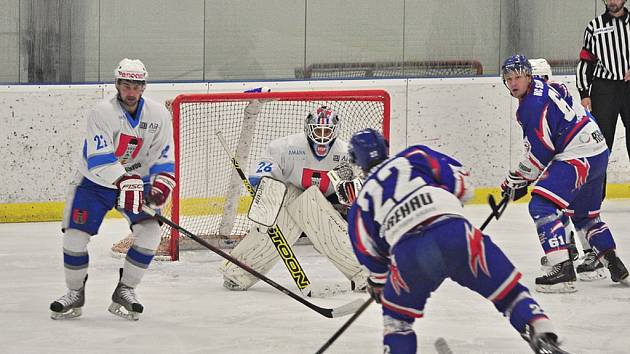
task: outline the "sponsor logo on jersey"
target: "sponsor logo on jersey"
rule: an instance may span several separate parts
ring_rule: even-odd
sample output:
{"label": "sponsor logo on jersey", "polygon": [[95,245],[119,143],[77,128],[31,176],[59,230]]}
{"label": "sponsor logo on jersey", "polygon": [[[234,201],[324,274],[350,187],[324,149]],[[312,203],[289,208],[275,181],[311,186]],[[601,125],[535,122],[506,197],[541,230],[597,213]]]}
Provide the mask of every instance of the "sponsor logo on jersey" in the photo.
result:
{"label": "sponsor logo on jersey", "polygon": [[127,163],[130,159],[135,158],[138,154],[143,143],[143,139],[142,138],[125,134],[120,134],[117,149],[116,147],[115,155],[122,164]]}
{"label": "sponsor logo on jersey", "polygon": [[302,156],[303,154],[304,156],[306,155],[306,151],[301,149],[290,149],[289,148],[288,153],[289,156],[296,155]]}
{"label": "sponsor logo on jersey", "polygon": [[86,223],[88,218],[88,212],[89,211],[76,208],[75,208],[72,213],[72,219],[75,224],[79,224],[81,225]]}
{"label": "sponsor logo on jersey", "polygon": [[129,166],[125,166],[124,169],[125,167],[126,172],[129,172],[137,169],[141,167],[142,165],[141,163],[137,162]]}
{"label": "sponsor logo on jersey", "polygon": [[159,128],[159,123],[153,122],[149,124],[148,128],[148,132],[151,133],[155,133]]}
{"label": "sponsor logo on jersey", "polygon": [[389,230],[415,211],[424,207],[432,205],[434,202],[432,197],[430,193],[419,193],[408,200],[402,204],[398,205],[394,211],[390,215],[387,219],[385,223],[385,230]]}
{"label": "sponsor logo on jersey", "polygon": [[145,122],[140,122],[139,127],[139,129],[146,129],[147,127],[147,123]]}
{"label": "sponsor logo on jersey", "polygon": [[346,155],[342,155],[334,154],[333,157],[333,161],[336,162],[346,162],[348,161],[348,157]]}

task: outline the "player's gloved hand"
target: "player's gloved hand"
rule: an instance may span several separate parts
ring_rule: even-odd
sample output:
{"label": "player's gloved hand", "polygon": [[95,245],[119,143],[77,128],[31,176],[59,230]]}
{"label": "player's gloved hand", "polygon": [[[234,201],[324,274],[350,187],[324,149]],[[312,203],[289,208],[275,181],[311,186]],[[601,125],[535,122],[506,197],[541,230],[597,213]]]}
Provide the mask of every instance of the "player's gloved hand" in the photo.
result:
{"label": "player's gloved hand", "polygon": [[154,177],[150,192],[146,199],[147,199],[147,204],[153,208],[161,208],[166,202],[170,194],[174,188],[176,184],[175,178],[172,174],[168,173],[159,173]]}
{"label": "player's gloved hand", "polygon": [[502,184],[501,183],[502,196],[506,196],[511,200],[515,201],[525,196],[528,192],[527,188],[530,183],[527,179],[514,172],[510,171],[508,175]]}
{"label": "player's gloved hand", "polygon": [[355,179],[347,181],[341,181],[336,187],[335,191],[337,195],[339,202],[344,205],[349,206],[356,200],[357,195],[360,190],[362,186],[361,180],[359,178],[355,178]]}
{"label": "player's gloved hand", "polygon": [[368,282],[367,291],[370,295],[375,301],[375,302],[380,304],[381,302],[381,298],[383,290],[385,283],[378,283],[374,281],[371,277],[368,277],[367,284]]}
{"label": "player's gloved hand", "polygon": [[141,177],[135,173],[131,175],[124,175],[118,179],[115,183],[119,190],[119,192],[117,204],[119,209],[123,209],[138,215],[142,209],[142,203],[144,186]]}

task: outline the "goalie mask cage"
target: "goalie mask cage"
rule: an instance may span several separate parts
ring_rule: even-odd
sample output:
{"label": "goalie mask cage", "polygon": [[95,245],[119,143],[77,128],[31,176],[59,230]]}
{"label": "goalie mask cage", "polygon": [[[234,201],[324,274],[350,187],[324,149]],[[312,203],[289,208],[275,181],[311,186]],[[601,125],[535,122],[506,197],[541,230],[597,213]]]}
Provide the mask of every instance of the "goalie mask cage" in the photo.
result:
{"label": "goalie mask cage", "polygon": [[[248,231],[252,223],[245,217],[251,199],[229,158],[235,157],[247,177],[270,142],[275,139],[296,133],[304,132],[304,124],[307,114],[318,107],[324,105],[338,112],[340,119],[338,139],[348,141],[354,132],[369,127],[380,130],[388,139],[389,131],[390,97],[384,90],[352,90],[348,91],[327,91],[248,93],[190,94],[179,95],[173,102],[173,124],[175,139],[176,178],[178,182],[171,199],[162,212],[181,226],[218,247],[226,248],[233,247]],[[180,249],[196,248],[197,244],[164,225],[162,231],[161,250],[166,248],[172,260],[178,260]],[[230,150],[230,156],[225,152],[216,135],[219,130],[222,134]],[[261,102],[257,110],[255,102]]]}

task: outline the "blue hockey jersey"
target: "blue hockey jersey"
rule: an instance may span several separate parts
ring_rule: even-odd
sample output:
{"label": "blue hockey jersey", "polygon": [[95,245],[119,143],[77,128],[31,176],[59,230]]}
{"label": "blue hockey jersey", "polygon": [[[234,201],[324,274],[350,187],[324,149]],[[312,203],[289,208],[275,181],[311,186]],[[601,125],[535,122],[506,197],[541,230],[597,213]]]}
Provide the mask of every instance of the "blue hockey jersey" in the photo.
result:
{"label": "blue hockey jersey", "polygon": [[514,171],[530,181],[536,180],[548,164],[553,160],[559,160],[564,161],[573,159],[598,155],[607,149],[603,136],[594,120],[588,115],[577,114],[568,101],[566,92],[560,93],[553,87],[539,79],[533,79],[527,95],[521,99],[516,114],[517,120],[523,131],[524,156]]}
{"label": "blue hockey jersey", "polygon": [[453,158],[422,145],[412,146],[389,158],[371,171],[348,215],[348,229],[354,250],[360,263],[368,268],[373,276],[384,275],[388,272],[389,256],[390,251],[403,236],[411,231],[427,225],[446,216],[463,215],[462,202],[472,197],[473,189],[461,164]]}

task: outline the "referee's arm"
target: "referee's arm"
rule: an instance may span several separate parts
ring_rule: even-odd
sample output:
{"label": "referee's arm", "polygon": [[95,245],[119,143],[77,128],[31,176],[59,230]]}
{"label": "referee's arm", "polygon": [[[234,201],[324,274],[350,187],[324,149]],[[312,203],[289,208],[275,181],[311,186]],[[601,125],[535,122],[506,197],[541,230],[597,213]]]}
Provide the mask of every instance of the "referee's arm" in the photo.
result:
{"label": "referee's arm", "polygon": [[576,77],[576,84],[581,100],[582,106],[589,110],[591,109],[590,92],[590,88],[593,78],[594,69],[598,59],[588,48],[592,45],[591,41],[593,33],[593,29],[590,23],[585,30],[584,35],[584,46],[578,55],[580,60],[577,66]]}

